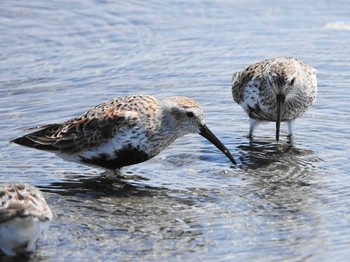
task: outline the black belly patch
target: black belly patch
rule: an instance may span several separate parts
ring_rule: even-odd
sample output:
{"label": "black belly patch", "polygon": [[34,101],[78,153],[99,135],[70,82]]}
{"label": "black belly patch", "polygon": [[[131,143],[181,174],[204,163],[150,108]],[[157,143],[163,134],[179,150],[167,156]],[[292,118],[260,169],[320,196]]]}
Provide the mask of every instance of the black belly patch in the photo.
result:
{"label": "black belly patch", "polygon": [[112,170],[120,169],[121,167],[135,164],[143,162],[151,158],[150,156],[143,151],[133,148],[128,147],[121,150],[115,151],[113,156],[105,154],[100,154],[97,156],[92,158],[88,158],[80,157],[82,163],[89,164],[101,167]]}
{"label": "black belly patch", "polygon": [[248,114],[250,118],[255,119],[269,121],[274,121],[271,116],[266,115],[261,109],[258,103],[253,107],[249,106],[247,106],[247,108]]}

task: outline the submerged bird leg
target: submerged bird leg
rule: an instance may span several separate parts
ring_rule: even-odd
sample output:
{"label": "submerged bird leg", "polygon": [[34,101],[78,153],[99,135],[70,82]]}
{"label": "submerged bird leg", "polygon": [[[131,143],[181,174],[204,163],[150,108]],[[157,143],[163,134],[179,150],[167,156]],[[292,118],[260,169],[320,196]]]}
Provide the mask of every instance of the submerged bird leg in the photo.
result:
{"label": "submerged bird leg", "polygon": [[122,178],[123,176],[121,170],[122,169],[117,169],[113,170],[109,169],[105,169],[105,172],[103,173],[105,177],[105,178],[113,180],[118,180]]}
{"label": "submerged bird leg", "polygon": [[253,137],[253,133],[255,129],[258,125],[258,121],[254,119],[250,118],[250,125],[249,132],[247,136],[248,138],[252,138]]}
{"label": "submerged bird leg", "polygon": [[1,257],[1,251],[9,256],[15,256],[16,254],[10,246],[2,246],[2,248],[0,250],[0,259]]}
{"label": "submerged bird leg", "polygon": [[276,141],[279,141],[280,125],[283,112],[283,105],[285,100],[285,96],[281,94],[279,94],[276,96],[277,102],[277,111],[276,128]]}

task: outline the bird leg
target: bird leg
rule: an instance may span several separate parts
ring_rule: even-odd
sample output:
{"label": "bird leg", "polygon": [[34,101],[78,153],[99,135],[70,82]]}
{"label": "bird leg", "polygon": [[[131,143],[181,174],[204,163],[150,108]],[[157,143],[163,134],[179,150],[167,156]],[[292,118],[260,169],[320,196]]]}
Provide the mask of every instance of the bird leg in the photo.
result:
{"label": "bird leg", "polygon": [[287,137],[290,138],[294,137],[293,136],[293,130],[294,122],[293,120],[289,120],[287,121],[288,129],[288,133]]}
{"label": "bird leg", "polygon": [[248,138],[252,138],[253,137],[253,133],[255,129],[258,125],[258,121],[252,118],[250,118],[250,124],[249,133],[247,135]]}

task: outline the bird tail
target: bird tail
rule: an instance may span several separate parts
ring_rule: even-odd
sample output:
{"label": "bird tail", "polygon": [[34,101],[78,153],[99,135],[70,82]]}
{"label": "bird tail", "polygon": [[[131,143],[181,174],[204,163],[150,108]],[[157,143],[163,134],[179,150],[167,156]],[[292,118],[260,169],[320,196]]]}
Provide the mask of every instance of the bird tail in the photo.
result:
{"label": "bird tail", "polygon": [[53,135],[58,129],[61,125],[59,124],[52,124],[50,125],[39,127],[41,129],[35,132],[33,132],[23,136],[10,141],[11,142],[21,145],[41,150],[52,151],[56,151],[59,149],[53,145],[57,140]]}

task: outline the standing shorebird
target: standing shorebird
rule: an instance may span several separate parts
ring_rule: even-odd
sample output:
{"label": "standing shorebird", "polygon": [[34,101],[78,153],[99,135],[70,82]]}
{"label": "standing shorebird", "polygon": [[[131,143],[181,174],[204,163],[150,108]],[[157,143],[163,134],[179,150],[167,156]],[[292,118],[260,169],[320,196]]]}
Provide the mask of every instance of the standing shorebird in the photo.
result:
{"label": "standing shorebird", "polygon": [[233,74],[232,81],[232,93],[234,101],[241,106],[250,118],[250,127],[248,137],[252,137],[255,127],[262,121],[271,121],[276,122],[276,140],[279,141],[280,125],[281,121],[286,121],[288,125],[288,137],[293,137],[293,121],[304,113],[308,109],[312,106],[316,99],[317,87],[316,70],[295,58],[280,57],[255,63],[244,70]]}
{"label": "standing shorebird", "polygon": [[101,104],[91,109],[79,117],[69,120],[62,124],[53,124],[45,126],[40,130],[11,141],[18,144],[42,150],[50,151],[67,160],[105,168],[111,170],[117,170],[122,167],[143,162],[157,155],[178,138],[191,133],[198,133],[215,145],[221,151],[235,164],[235,160],[227,149],[213,133],[208,129],[203,119],[203,111],[200,105],[194,100],[184,97],[169,97],[159,101],[153,96],[142,95],[122,97]]}
{"label": "standing shorebird", "polygon": [[19,253],[26,252],[34,252],[38,239],[45,239],[52,217],[52,213],[41,192],[36,187],[26,184],[21,184],[17,185],[0,185],[0,248],[6,255],[13,256]]}

